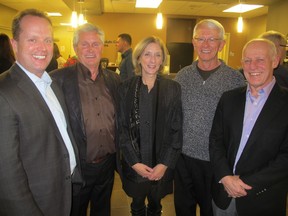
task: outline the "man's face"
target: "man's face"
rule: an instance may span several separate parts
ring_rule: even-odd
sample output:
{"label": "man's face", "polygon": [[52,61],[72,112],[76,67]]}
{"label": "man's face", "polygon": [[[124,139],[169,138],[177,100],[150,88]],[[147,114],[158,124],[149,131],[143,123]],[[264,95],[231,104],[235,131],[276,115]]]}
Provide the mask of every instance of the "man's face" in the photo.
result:
{"label": "man's face", "polygon": [[218,52],[220,52],[223,48],[225,44],[225,41],[220,39],[219,37],[219,33],[217,30],[208,28],[209,27],[202,26],[204,27],[199,27],[196,31],[194,37],[192,41],[194,48],[197,53],[199,61],[207,62],[212,61],[214,61],[218,59]]}
{"label": "man's face", "polygon": [[26,69],[40,78],[50,62],[53,55],[53,40],[52,27],[50,23],[45,19],[40,17],[28,15],[22,18],[20,25],[21,25],[21,31],[19,37],[17,41],[13,39],[12,44],[17,61]]}
{"label": "man's face", "polygon": [[79,39],[78,43],[74,48],[75,52],[78,57],[78,59],[82,64],[88,68],[88,69],[97,67],[98,68],[101,58],[104,46],[99,36],[96,32],[92,31],[90,32],[81,32],[79,35]]}
{"label": "man's face", "polygon": [[245,76],[252,90],[257,92],[271,82],[273,78],[273,71],[276,66],[277,68],[279,58],[276,56],[278,55],[272,56],[269,44],[267,42],[259,41],[254,41],[246,47],[247,48],[243,51],[242,58],[242,65]]}
{"label": "man's face", "polygon": [[124,50],[125,46],[125,42],[122,38],[118,37],[116,42],[116,46],[117,52],[118,52],[122,53]]}

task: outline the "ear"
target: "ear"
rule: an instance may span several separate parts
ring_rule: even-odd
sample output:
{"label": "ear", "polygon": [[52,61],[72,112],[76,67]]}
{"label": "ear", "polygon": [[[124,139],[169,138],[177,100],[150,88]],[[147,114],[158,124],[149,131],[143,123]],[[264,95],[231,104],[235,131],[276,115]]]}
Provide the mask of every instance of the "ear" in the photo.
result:
{"label": "ear", "polygon": [[222,40],[220,43],[220,45],[218,51],[221,52],[224,47],[226,43],[226,40]]}
{"label": "ear", "polygon": [[11,41],[11,43],[14,53],[18,53],[17,52],[18,48],[17,50],[18,46],[18,42],[14,39],[9,40]]}
{"label": "ear", "polygon": [[276,55],[272,62],[272,66],[275,70],[276,67],[278,67],[280,59],[280,56],[278,55]]}

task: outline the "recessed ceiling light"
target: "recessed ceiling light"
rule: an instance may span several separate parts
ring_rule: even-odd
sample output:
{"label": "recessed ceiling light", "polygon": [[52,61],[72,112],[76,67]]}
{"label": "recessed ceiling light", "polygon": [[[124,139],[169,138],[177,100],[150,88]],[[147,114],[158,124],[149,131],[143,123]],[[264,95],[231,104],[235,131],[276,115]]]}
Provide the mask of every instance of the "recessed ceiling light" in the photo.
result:
{"label": "recessed ceiling light", "polygon": [[63,15],[61,13],[57,12],[46,12],[48,16],[53,17],[60,17]]}
{"label": "recessed ceiling light", "polygon": [[242,13],[256,9],[265,6],[263,5],[253,5],[243,4],[239,4],[237,5],[236,5],[223,11],[224,12],[238,13]]}
{"label": "recessed ceiling light", "polygon": [[138,8],[158,8],[162,1],[163,0],[136,0],[136,4],[135,7]]}

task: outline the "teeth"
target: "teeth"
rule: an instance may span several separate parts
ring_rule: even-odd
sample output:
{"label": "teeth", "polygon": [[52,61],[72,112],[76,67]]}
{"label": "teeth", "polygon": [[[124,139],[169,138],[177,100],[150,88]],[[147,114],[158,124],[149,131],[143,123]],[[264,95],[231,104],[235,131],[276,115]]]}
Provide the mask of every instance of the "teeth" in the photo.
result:
{"label": "teeth", "polygon": [[46,57],[44,56],[33,55],[34,58],[40,59],[44,59]]}
{"label": "teeth", "polygon": [[260,73],[250,73],[251,76],[256,76],[260,75]]}

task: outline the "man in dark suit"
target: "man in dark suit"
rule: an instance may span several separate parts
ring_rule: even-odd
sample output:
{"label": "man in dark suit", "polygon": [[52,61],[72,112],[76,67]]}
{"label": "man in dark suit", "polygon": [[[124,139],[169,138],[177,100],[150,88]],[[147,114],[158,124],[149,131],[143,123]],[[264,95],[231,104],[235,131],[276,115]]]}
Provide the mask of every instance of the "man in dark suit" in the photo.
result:
{"label": "man in dark suit", "polygon": [[117,89],[120,82],[120,77],[112,71],[102,68],[100,64],[101,56],[104,46],[104,32],[99,27],[89,24],[84,24],[75,30],[73,42],[74,50],[78,57],[78,62],[73,66],[56,70],[51,74],[59,83],[64,92],[66,103],[68,107],[71,125],[78,147],[80,154],[82,172],[85,183],[85,187],[81,189],[80,193],[73,194],[72,211],[71,216],[86,216],[87,208],[90,200],[90,216],[109,216],[111,209],[110,201],[113,188],[117,137],[116,118],[118,99]]}
{"label": "man in dark suit", "polygon": [[288,91],[277,84],[273,74],[273,70],[278,64],[279,58],[278,58],[275,46],[272,42],[266,39],[254,39],[246,44],[243,49],[242,58],[242,64],[245,76],[249,86],[241,88],[224,93],[221,98],[217,108],[210,136],[210,154],[215,177],[212,193],[213,195],[213,210],[215,216],[229,215],[248,216],[269,216],[274,215],[281,216],[285,216],[288,178],[288,100]]}
{"label": "man in dark suit", "polygon": [[45,70],[53,55],[53,45],[52,24],[49,18],[42,12],[32,9],[20,12],[14,19],[12,25],[13,40],[12,45],[16,55],[16,63],[0,77],[0,195],[0,216],[69,216],[71,207],[71,179],[81,178],[76,168],[77,162],[77,151],[75,142],[72,135],[72,131],[68,123],[68,117],[63,94],[58,86],[51,79]]}

